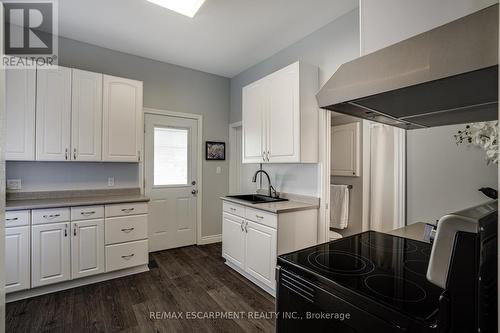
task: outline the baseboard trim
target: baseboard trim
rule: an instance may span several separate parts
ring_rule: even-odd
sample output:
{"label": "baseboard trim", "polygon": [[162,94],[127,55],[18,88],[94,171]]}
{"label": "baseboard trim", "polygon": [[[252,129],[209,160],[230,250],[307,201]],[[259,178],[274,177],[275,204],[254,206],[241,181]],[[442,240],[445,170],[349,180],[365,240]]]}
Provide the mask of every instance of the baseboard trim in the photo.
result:
{"label": "baseboard trim", "polygon": [[218,234],[220,235],[203,236],[198,242],[197,245],[204,245],[221,242],[222,240],[222,234]]}
{"label": "baseboard trim", "polygon": [[149,271],[149,266],[146,264],[139,266],[130,268],[101,274],[63,282],[31,289],[14,292],[6,294],[6,303],[12,302],[24,299],[69,289],[82,286],[122,277]]}

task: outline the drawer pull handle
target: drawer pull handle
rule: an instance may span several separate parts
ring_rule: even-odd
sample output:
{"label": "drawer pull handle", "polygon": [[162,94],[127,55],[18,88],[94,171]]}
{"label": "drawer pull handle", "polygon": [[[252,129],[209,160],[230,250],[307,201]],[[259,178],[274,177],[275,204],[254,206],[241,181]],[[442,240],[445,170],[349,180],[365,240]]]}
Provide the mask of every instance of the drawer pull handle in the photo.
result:
{"label": "drawer pull handle", "polygon": [[43,215],[43,218],[48,219],[53,219],[61,216],[59,215],[61,214],[52,214],[48,215]]}
{"label": "drawer pull handle", "polygon": [[236,208],[231,207],[230,210],[232,211],[236,211]]}
{"label": "drawer pull handle", "polygon": [[127,260],[131,259],[134,255],[135,254],[131,254],[129,255],[120,256],[124,259]]}
{"label": "drawer pull handle", "polygon": [[122,209],[120,210],[126,213],[129,213],[133,211],[135,209],[133,208],[123,208],[125,209]]}
{"label": "drawer pull handle", "polygon": [[87,216],[95,214],[95,211],[91,211],[87,212],[81,212],[81,215]]}
{"label": "drawer pull handle", "polygon": [[259,215],[255,215],[257,219],[263,219],[264,217]]}
{"label": "drawer pull handle", "polygon": [[17,221],[18,219],[18,217],[13,217],[15,218],[7,218],[6,221]]}
{"label": "drawer pull handle", "polygon": [[135,228],[132,227],[132,228],[121,229],[122,232],[129,233],[135,229]]}

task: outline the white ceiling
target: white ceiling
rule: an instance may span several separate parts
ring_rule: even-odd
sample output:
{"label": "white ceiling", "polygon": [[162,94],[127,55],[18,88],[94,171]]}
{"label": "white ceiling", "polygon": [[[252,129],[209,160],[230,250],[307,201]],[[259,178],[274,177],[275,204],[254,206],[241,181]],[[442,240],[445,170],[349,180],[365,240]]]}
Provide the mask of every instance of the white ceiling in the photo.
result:
{"label": "white ceiling", "polygon": [[232,77],[283,49],[358,6],[358,0],[207,0],[193,19],[178,14],[153,4],[145,0],[59,0],[59,34],[69,38],[128,53],[228,77]]}

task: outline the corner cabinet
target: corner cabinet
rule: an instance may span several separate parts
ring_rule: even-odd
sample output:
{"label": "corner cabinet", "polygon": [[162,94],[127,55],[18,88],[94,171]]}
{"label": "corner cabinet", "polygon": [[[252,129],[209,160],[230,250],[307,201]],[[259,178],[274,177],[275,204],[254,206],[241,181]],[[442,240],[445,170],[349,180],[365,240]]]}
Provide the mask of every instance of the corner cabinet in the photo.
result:
{"label": "corner cabinet", "polygon": [[333,126],[331,130],[331,176],[347,176],[356,177],[360,175],[360,123],[358,122],[343,125]]}
{"label": "corner cabinet", "polygon": [[133,80],[104,75],[103,84],[103,161],[122,162],[139,162],[142,149],[143,123],[143,86],[142,82]]}
{"label": "corner cabinet", "polygon": [[243,88],[242,95],[243,159],[243,163],[316,163],[318,159],[318,108],[315,95],[318,89],[318,68],[301,62],[296,62],[253,83]]}

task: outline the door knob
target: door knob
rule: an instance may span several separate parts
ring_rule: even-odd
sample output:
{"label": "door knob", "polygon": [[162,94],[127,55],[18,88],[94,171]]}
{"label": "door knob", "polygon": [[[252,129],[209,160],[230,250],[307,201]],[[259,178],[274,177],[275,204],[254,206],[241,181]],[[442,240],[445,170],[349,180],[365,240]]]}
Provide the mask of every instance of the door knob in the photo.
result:
{"label": "door knob", "polygon": [[197,195],[198,191],[197,189],[194,189],[190,192],[194,195]]}
{"label": "door knob", "polygon": [[191,183],[193,186],[196,185],[196,181],[194,179]]}

